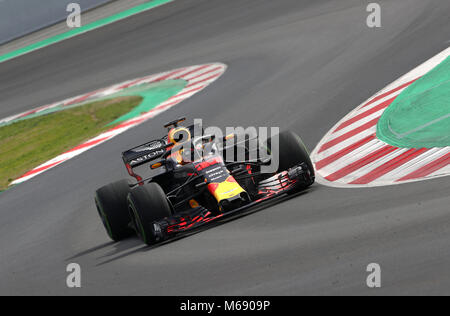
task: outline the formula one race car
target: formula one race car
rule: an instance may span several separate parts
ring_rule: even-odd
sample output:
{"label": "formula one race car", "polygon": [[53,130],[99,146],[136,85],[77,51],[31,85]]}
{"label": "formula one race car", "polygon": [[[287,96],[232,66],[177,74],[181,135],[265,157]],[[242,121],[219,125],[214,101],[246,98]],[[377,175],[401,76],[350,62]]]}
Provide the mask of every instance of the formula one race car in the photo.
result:
{"label": "formula one race car", "polygon": [[[179,126],[184,118],[165,124],[169,131],[167,136],[128,150],[123,153],[123,160],[129,174],[137,180],[134,184],[124,180],[105,186],[96,191],[95,201],[98,212],[110,238],[117,242],[136,233],[147,245],[152,245],[197,228],[219,218],[240,212],[269,199],[273,199],[282,195],[296,193],[312,185],[315,179],[314,168],[307,150],[299,136],[289,131],[280,133],[276,138],[278,145],[276,150],[272,150],[275,137],[263,141],[256,136],[232,134],[219,139],[211,135],[204,135],[204,129],[194,125],[186,127]],[[276,159],[275,172],[265,173],[264,169]],[[250,144],[257,140],[256,149]],[[144,173],[149,175],[144,178]]]}

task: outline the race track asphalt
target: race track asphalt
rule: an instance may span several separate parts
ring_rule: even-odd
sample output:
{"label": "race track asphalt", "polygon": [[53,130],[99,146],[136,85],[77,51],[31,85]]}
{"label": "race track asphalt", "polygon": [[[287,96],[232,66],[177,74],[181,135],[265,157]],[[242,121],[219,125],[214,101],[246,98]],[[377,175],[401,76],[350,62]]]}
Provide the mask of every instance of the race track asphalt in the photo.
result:
{"label": "race track asphalt", "polygon": [[[367,295],[392,294],[450,294],[450,182],[448,178],[399,186],[368,189],[338,189],[315,185],[305,194],[158,248],[146,248],[136,239],[115,243],[109,242],[94,207],[93,194],[96,188],[127,176],[120,157],[120,151],[163,133],[162,123],[181,116],[204,119],[206,124],[218,126],[278,126],[298,132],[311,150],[336,122],[371,95],[410,70],[448,47],[450,2],[446,0],[378,0],[382,7],[382,29],[371,29],[366,26],[366,0],[180,0],[8,62],[0,64],[0,118],[128,79],[190,65],[211,62],[225,62],[229,70],[206,90],[154,119],[32,180],[0,194],[0,294],[42,294],[69,295],[92,294],[203,295],[257,295],[344,294]],[[366,267],[371,262],[380,263],[382,270],[382,289],[373,290],[366,288]],[[66,288],[66,265],[72,261],[82,266],[82,289]]]}

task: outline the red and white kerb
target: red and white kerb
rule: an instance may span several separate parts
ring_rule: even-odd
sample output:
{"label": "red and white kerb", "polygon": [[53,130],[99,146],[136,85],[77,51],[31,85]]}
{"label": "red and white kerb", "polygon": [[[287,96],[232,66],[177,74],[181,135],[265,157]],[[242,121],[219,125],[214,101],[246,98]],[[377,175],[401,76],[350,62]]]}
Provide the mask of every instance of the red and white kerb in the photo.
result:
{"label": "red and white kerb", "polygon": [[378,139],[376,135],[377,124],[382,114],[402,92],[410,85],[430,71],[446,59],[450,54],[449,48],[404,76],[378,93],[353,111],[328,132],[312,153],[312,159],[316,168],[317,181],[322,184],[335,187],[366,187],[390,185],[423,180],[450,175],[450,147],[438,148],[399,148],[388,144]]}

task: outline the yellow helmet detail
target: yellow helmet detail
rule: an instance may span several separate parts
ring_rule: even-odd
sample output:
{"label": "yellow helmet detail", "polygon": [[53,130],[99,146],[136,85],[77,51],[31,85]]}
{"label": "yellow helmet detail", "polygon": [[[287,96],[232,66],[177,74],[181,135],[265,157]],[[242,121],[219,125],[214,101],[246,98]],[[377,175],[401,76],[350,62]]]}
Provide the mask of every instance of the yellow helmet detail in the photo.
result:
{"label": "yellow helmet detail", "polygon": [[183,143],[189,141],[191,138],[191,134],[190,132],[187,128],[183,127],[177,127],[170,130],[168,136],[168,141],[171,143],[175,145]]}

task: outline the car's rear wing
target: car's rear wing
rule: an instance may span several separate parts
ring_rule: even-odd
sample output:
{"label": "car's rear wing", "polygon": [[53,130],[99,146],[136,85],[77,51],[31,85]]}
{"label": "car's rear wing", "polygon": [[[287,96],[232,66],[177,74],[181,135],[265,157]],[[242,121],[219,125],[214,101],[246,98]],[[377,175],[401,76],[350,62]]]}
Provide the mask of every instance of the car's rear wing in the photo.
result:
{"label": "car's rear wing", "polygon": [[[139,175],[134,172],[134,169],[147,163],[152,164],[150,169],[158,169],[163,166],[168,153],[167,149],[173,146],[173,144],[168,144],[168,136],[163,137],[163,138],[151,141],[146,143],[130,149],[122,153],[122,157],[126,167],[129,174],[137,179],[140,184],[142,181],[142,179]],[[186,127],[190,130],[191,135],[196,135],[196,126],[200,131],[203,135],[203,128],[199,124]]]}
{"label": "car's rear wing", "polygon": [[144,164],[155,160],[163,156],[166,151],[166,148],[170,146],[163,138],[159,140],[155,140],[141,145],[128,150],[122,153],[123,160],[128,169],[128,166],[134,168]]}

